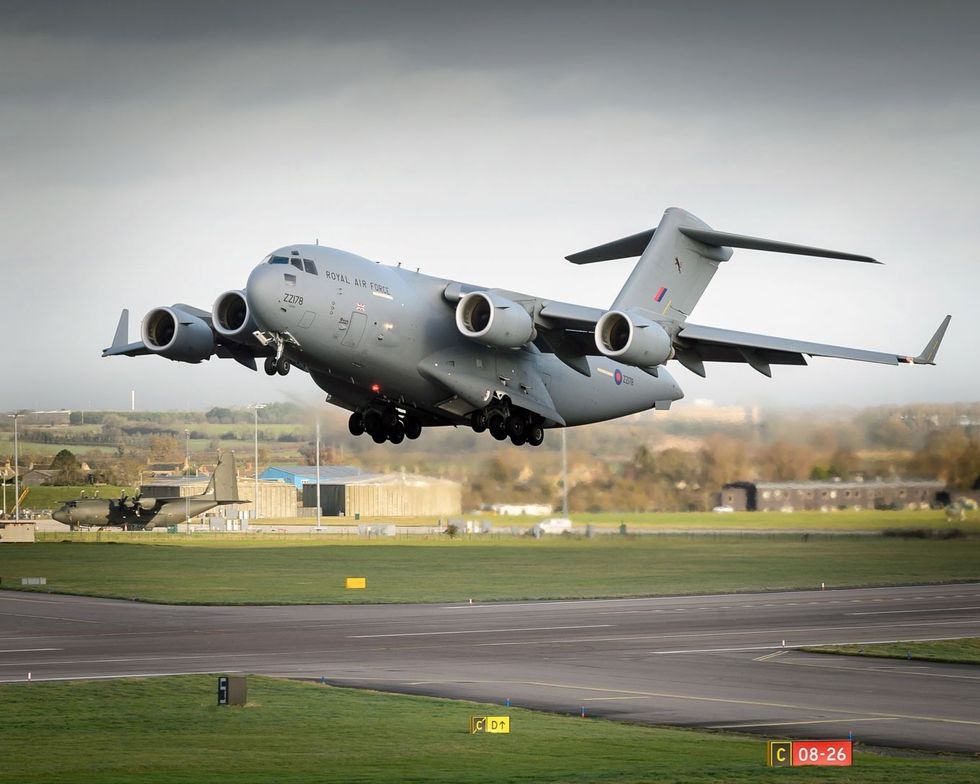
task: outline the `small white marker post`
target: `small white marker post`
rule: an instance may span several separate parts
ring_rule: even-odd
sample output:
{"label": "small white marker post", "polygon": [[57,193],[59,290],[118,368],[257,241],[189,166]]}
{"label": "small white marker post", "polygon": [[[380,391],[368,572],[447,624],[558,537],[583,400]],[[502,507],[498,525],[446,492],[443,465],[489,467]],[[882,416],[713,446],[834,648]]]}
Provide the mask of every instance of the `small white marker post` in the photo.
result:
{"label": "small white marker post", "polygon": [[785,638],[784,640],[783,638],[781,647],[785,648],[786,646]]}
{"label": "small white marker post", "polygon": [[27,677],[28,682],[31,682],[32,678],[32,673],[30,672],[28,672]]}

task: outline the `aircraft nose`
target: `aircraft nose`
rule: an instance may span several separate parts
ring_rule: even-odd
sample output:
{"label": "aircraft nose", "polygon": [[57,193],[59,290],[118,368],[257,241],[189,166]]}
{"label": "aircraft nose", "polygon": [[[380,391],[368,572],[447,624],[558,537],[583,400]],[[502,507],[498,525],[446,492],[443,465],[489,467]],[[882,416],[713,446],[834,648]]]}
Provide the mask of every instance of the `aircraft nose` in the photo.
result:
{"label": "aircraft nose", "polygon": [[279,313],[279,297],[282,285],[283,265],[262,264],[253,269],[246,284],[245,292],[249,308],[259,326],[266,330],[275,330]]}
{"label": "aircraft nose", "polygon": [[66,512],[60,509],[52,513],[52,518],[56,521],[64,524],[68,524],[68,517]]}

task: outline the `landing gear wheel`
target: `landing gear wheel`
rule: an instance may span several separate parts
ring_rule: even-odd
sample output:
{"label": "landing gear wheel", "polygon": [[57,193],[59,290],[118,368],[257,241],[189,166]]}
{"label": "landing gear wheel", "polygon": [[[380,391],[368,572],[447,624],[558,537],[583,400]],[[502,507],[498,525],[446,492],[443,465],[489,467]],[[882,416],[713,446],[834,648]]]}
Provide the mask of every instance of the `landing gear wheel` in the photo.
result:
{"label": "landing gear wheel", "polygon": [[508,434],[506,421],[501,414],[495,414],[490,417],[488,427],[490,433],[492,437],[499,441],[505,440]]}
{"label": "landing gear wheel", "polygon": [[519,438],[523,440],[527,427],[527,422],[521,415],[512,415],[507,420],[507,432],[512,438]]}
{"label": "landing gear wheel", "polygon": [[358,436],[362,435],[365,431],[364,420],[362,415],[358,412],[351,413],[348,423],[349,431],[351,435]]}
{"label": "landing gear wheel", "polygon": [[422,426],[418,419],[410,416],[405,418],[404,423],[405,435],[408,439],[413,440],[418,439],[422,431]]}
{"label": "landing gear wheel", "polygon": [[404,426],[399,422],[391,429],[388,435],[388,439],[394,444],[400,444],[404,439],[406,434]]}
{"label": "landing gear wheel", "polygon": [[488,428],[488,418],[485,411],[476,411],[471,416],[471,424],[472,430],[476,433],[482,433]]}
{"label": "landing gear wheel", "polygon": [[387,439],[387,433],[380,429],[370,434],[372,438],[375,443],[380,444],[384,443]]}
{"label": "landing gear wheel", "polygon": [[264,369],[265,373],[271,376],[276,374],[277,370],[275,357],[269,355],[264,361]]}
{"label": "landing gear wheel", "polygon": [[384,431],[380,415],[377,411],[372,410],[363,415],[363,420],[364,430],[373,436],[377,433],[383,433]]}
{"label": "landing gear wheel", "polygon": [[526,436],[522,433],[518,435],[511,434],[510,439],[512,444],[516,446],[520,446],[526,443]]}
{"label": "landing gear wheel", "polygon": [[544,439],[544,430],[542,426],[538,425],[533,425],[528,429],[527,436],[527,443],[533,446],[538,446],[542,444]]}
{"label": "landing gear wheel", "polygon": [[289,360],[285,357],[281,357],[278,363],[277,371],[279,375],[286,376],[291,368],[291,364]]}

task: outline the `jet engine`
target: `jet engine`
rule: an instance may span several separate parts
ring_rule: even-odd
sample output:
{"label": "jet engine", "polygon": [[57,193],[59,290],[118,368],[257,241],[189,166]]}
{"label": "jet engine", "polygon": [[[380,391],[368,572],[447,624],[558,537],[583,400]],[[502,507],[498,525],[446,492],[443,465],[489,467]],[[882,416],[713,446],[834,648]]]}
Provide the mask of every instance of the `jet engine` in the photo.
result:
{"label": "jet engine", "polygon": [[159,307],[153,309],[144,317],[141,330],[143,343],[152,351],[172,360],[196,363],[209,358],[215,351],[214,335],[211,328],[203,319],[174,307]]}
{"label": "jet engine", "polygon": [[474,291],[463,296],[457,306],[455,316],[457,328],[465,336],[491,346],[506,348],[521,348],[535,337],[535,330],[532,318],[528,312],[518,304],[493,292],[485,291]]}
{"label": "jet engine", "polygon": [[240,342],[246,342],[258,328],[252,317],[245,294],[239,290],[230,290],[222,294],[215,300],[212,311],[212,320],[214,328],[219,334]]}
{"label": "jet engine", "polygon": [[595,331],[595,340],[598,350],[606,357],[618,359],[624,363],[638,367],[653,367],[663,364],[674,355],[671,338],[659,323],[629,312],[609,311],[598,320]]}

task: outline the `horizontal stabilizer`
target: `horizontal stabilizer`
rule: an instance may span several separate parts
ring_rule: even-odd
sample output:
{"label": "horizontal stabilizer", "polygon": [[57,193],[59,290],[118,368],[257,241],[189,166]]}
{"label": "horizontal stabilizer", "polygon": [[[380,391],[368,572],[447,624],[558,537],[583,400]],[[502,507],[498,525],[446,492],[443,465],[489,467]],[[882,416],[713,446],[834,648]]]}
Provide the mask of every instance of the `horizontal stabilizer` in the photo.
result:
{"label": "horizontal stabilizer", "polygon": [[877,264],[882,264],[872,257],[861,255],[746,236],[693,227],[680,226],[678,231],[688,237],[709,246],[740,248],[819,257],[849,260]]}
{"label": "horizontal stabilizer", "polygon": [[645,231],[576,253],[570,255],[565,258],[575,264],[587,264],[610,260],[635,257],[640,256],[644,251],[655,233],[656,228]]}

